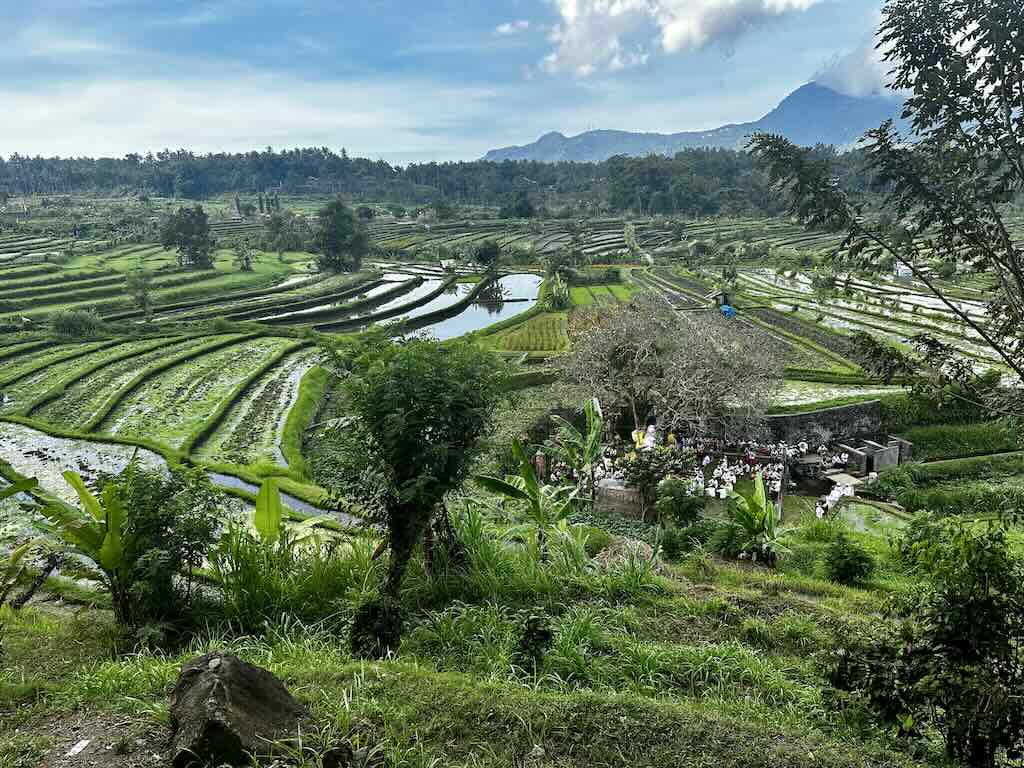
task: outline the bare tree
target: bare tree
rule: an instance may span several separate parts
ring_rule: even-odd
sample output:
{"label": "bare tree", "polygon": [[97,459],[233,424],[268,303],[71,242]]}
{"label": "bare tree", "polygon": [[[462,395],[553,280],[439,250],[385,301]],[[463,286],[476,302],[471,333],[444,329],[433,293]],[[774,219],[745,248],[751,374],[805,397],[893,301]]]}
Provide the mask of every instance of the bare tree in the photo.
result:
{"label": "bare tree", "polygon": [[737,439],[757,431],[781,379],[780,357],[750,327],[712,312],[678,313],[661,296],[643,292],[627,305],[578,312],[571,329],[573,352],[563,358],[562,367],[568,381],[582,386],[589,395],[597,396],[606,407],[630,418],[636,428],[652,423],[679,433]]}

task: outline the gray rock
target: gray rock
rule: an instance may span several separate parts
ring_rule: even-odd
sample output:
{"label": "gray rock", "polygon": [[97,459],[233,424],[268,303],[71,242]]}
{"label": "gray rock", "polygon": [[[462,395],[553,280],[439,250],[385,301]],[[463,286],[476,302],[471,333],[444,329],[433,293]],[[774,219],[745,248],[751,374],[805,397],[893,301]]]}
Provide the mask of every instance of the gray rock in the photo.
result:
{"label": "gray rock", "polygon": [[270,742],[294,737],[303,723],[310,720],[310,713],[288,693],[284,685],[271,672],[247,663],[230,654],[214,652],[192,660],[183,667],[171,697],[170,711],[173,731],[171,755],[175,768],[191,768],[208,764],[242,766],[251,765],[250,755],[266,753]]}

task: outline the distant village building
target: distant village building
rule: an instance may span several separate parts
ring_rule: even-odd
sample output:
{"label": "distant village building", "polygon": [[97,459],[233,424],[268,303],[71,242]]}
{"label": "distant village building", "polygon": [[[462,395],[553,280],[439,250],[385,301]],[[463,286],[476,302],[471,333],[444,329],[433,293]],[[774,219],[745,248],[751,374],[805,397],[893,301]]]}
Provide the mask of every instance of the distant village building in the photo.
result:
{"label": "distant village building", "polygon": [[913,276],[913,272],[908,265],[901,262],[897,262],[894,267],[894,274],[897,279],[908,281],[912,280]]}

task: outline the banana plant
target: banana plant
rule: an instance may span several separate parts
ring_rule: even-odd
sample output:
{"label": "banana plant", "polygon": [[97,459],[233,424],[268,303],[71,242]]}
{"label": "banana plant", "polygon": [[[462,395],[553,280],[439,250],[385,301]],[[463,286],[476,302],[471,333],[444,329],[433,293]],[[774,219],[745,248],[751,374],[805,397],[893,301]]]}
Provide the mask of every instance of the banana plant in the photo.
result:
{"label": "banana plant", "polygon": [[64,541],[71,552],[81,555],[95,564],[102,575],[110,592],[116,620],[123,626],[132,626],[130,593],[132,572],[135,555],[134,538],[127,532],[128,516],[114,486],[108,485],[102,496],[102,501],[94,496],[77,473],[68,470],[63,476],[79,497],[81,508],[54,502],[43,507],[41,512],[51,524],[49,531]]}
{"label": "banana plant", "polygon": [[509,476],[503,479],[481,475],[474,477],[474,481],[484,489],[520,503],[525,511],[525,519],[521,525],[513,528],[511,534],[526,532],[531,535],[542,558],[546,555],[546,541],[548,532],[554,529],[567,529],[567,518],[578,508],[578,489],[570,486],[556,486],[543,483],[538,478],[531,459],[519,441],[515,440],[512,447],[513,455],[518,463],[518,474]]}
{"label": "banana plant", "polygon": [[[271,477],[263,481],[257,496],[253,520],[253,524],[263,545],[270,547],[281,541],[284,530],[284,510],[280,492],[276,482]],[[315,516],[291,525],[287,538],[287,545],[301,545],[322,540],[323,524],[330,519],[325,516]]]}
{"label": "banana plant", "polygon": [[586,420],[586,431],[582,432],[566,419],[556,415],[551,417],[557,429],[553,442],[545,447],[545,451],[550,457],[571,467],[575,473],[580,493],[592,504],[595,492],[595,473],[603,452],[604,418],[598,398],[590,398],[584,405],[584,413]]}
{"label": "banana plant", "polygon": [[755,561],[760,557],[769,565],[774,565],[778,552],[784,550],[779,541],[784,532],[778,528],[775,504],[767,496],[762,474],[758,473],[754,481],[754,490],[752,494],[742,494],[734,491],[730,494],[732,515],[736,523],[743,529],[746,539],[742,549],[750,553]]}

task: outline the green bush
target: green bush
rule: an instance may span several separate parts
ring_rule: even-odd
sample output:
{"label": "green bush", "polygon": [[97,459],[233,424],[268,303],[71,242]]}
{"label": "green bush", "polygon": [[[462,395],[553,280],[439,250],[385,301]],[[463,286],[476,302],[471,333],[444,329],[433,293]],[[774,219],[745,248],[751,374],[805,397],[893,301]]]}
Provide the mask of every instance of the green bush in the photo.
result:
{"label": "green bush", "polygon": [[844,534],[836,537],[825,550],[823,562],[826,576],[829,580],[848,585],[860,584],[868,580],[875,570],[876,564],[870,552],[857,542]]}
{"label": "green bush", "polygon": [[713,551],[727,558],[735,558],[742,552],[747,539],[743,527],[733,522],[727,522],[717,527],[708,542],[708,547]]}
{"label": "green bush", "polygon": [[106,325],[95,311],[75,310],[65,310],[54,313],[51,317],[50,323],[53,333],[58,336],[69,339],[91,339],[101,335],[107,330]]}
{"label": "green bush", "polygon": [[685,527],[694,523],[707,506],[707,496],[693,496],[688,493],[689,484],[675,477],[668,477],[661,482],[657,489],[657,498],[655,506],[659,519],[673,523],[680,527]]}
{"label": "green bush", "polygon": [[690,541],[685,536],[682,529],[671,527],[661,531],[659,540],[661,552],[665,559],[674,562],[678,562],[682,557],[686,553],[691,549]]}

